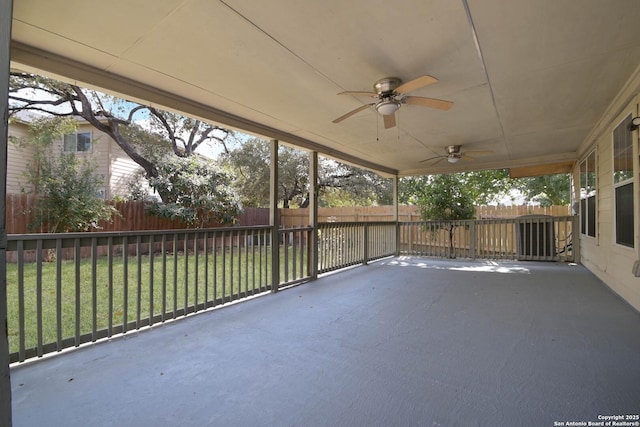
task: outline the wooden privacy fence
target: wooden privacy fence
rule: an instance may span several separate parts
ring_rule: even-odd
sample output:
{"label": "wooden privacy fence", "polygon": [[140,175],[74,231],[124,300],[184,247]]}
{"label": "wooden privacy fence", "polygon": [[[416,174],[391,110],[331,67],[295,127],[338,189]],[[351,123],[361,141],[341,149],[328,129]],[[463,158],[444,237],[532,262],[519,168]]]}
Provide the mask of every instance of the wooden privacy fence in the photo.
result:
{"label": "wooden privacy fence", "polygon": [[[97,231],[129,231],[185,229],[186,225],[178,221],[148,215],[145,210],[145,201],[129,201],[114,203],[121,216],[114,217],[111,223],[101,222]],[[392,221],[394,217],[394,206],[370,206],[361,207],[318,208],[318,219],[319,223],[354,222],[376,222]],[[35,205],[36,196],[22,194],[9,194],[6,201],[7,219],[7,234],[26,234],[32,232],[44,232],[48,230],[29,230],[28,225],[34,217],[30,212]],[[476,219],[513,218],[530,214],[557,216],[566,216],[571,214],[569,206],[542,207],[538,206],[478,206],[476,210]],[[287,228],[305,226],[309,225],[309,211],[305,208],[298,209],[279,209],[280,221],[281,226]],[[269,225],[269,208],[245,208],[236,225],[241,226]],[[417,206],[398,206],[398,220],[406,222],[419,221],[420,215]],[[219,224],[206,224],[207,228],[219,226]]]}
{"label": "wooden privacy fence", "polygon": [[[318,208],[318,222],[358,222],[393,221],[393,206],[372,206],[364,207]],[[571,212],[569,206],[553,206],[549,207],[533,206],[478,206],[476,210],[476,219],[514,218],[527,215],[570,216]],[[280,209],[280,224],[284,227],[293,227],[306,225],[310,222],[308,209],[302,208],[300,209]],[[398,206],[398,220],[403,222],[421,221],[418,206]]]}
{"label": "wooden privacy fence", "polygon": [[[98,228],[91,231],[129,231],[186,229],[186,225],[179,221],[146,214],[144,201],[127,201],[113,203],[120,215],[114,217],[112,222],[100,222]],[[47,232],[47,229],[30,230],[29,225],[33,220],[34,216],[32,212],[37,201],[37,196],[22,194],[9,194],[6,199],[7,234],[26,234],[34,232]],[[247,208],[238,219],[238,226],[269,225],[269,209],[253,208]],[[218,227],[218,223],[205,224],[205,228]]]}

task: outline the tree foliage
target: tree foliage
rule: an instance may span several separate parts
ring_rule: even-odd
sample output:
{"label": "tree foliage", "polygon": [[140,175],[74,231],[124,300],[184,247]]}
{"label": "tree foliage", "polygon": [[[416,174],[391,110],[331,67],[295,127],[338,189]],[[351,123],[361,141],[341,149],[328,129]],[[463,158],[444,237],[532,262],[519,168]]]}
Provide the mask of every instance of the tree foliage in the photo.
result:
{"label": "tree foliage", "polygon": [[475,215],[475,200],[468,188],[463,181],[459,180],[457,174],[443,174],[437,175],[429,176],[429,182],[426,188],[422,188],[416,199],[422,218],[426,220],[439,220],[450,221],[472,219]]}
{"label": "tree foliage", "polygon": [[539,203],[542,206],[560,206],[569,205],[571,201],[571,183],[569,174],[558,174],[556,175],[550,175],[527,178],[519,178],[517,182],[517,187],[523,194],[527,200]]}
{"label": "tree foliage", "polygon": [[[328,159],[320,157],[318,187],[322,206],[347,206],[391,203],[391,183],[374,173]],[[234,184],[244,206],[265,207],[269,205],[270,151],[268,142],[257,138],[251,138],[223,155],[223,161],[227,167],[235,172],[236,177]],[[285,146],[279,146],[279,157],[278,199],[285,208],[296,206],[305,208],[308,204],[309,186],[309,153]]]}
{"label": "tree foliage", "polygon": [[433,178],[440,175],[433,175],[409,177],[401,178],[399,186],[399,203],[420,205],[426,194],[436,190],[432,186],[433,180],[449,180],[453,183],[472,199],[475,205],[483,205],[500,199],[508,194],[513,187],[513,183],[508,175],[508,171],[504,169],[492,170],[469,172],[463,172],[448,174],[448,178]]}
{"label": "tree foliage", "polygon": [[36,205],[34,212],[34,219],[29,228],[36,230],[44,226],[51,232],[71,232],[86,231],[92,228],[99,228],[98,221],[111,221],[114,214],[118,214],[116,209],[98,197],[99,190],[103,185],[102,177],[96,174],[96,164],[88,159],[81,160],[72,154],[61,154],[57,160],[49,160],[42,163],[39,180],[39,192],[41,196]]}
{"label": "tree foliage", "polygon": [[158,163],[159,176],[148,179],[150,186],[155,189],[162,198],[163,202],[154,202],[149,207],[149,212],[160,217],[179,220],[191,226],[202,227],[209,223],[226,224],[233,223],[239,214],[239,207],[233,195],[229,190],[231,179],[225,174],[217,171],[212,163],[196,157],[190,157],[163,161]]}
{"label": "tree foliage", "polygon": [[147,118],[154,133],[160,136],[160,140],[167,141],[168,146],[177,157],[189,157],[203,144],[213,141],[224,143],[231,132],[223,128],[193,119],[187,118],[151,107],[126,101],[95,91],[29,73],[11,72],[9,84],[9,113],[14,114],[19,111],[37,111],[59,117],[81,117],[97,129],[109,135],[130,158],[143,168],[148,178],[158,177],[157,158],[142,149],[146,145],[137,143],[142,135],[133,127],[135,117]]}

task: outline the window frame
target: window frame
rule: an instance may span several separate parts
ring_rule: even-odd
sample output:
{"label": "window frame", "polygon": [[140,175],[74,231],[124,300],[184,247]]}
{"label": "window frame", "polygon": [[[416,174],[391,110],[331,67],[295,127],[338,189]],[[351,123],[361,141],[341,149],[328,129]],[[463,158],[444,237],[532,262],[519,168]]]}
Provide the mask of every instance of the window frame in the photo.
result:
{"label": "window frame", "polygon": [[[613,243],[617,246],[633,250],[635,249],[635,227],[634,208],[635,200],[634,175],[635,175],[633,158],[633,133],[630,128],[630,126],[633,114],[629,113],[615,126],[612,132],[612,175],[613,231]],[[631,202],[630,207],[630,213],[624,216],[631,219],[631,230],[630,241],[621,241],[619,222],[622,214],[618,213],[619,202],[618,198],[620,193],[619,189],[625,188],[630,185]],[[619,129],[623,130],[628,138],[628,146],[624,147],[622,153],[628,152],[630,160],[630,175],[621,178],[617,169],[618,163],[617,151],[618,146],[616,138],[617,133]]]}
{"label": "window frame", "polygon": [[[580,178],[579,183],[580,187],[580,234],[585,237],[597,239],[598,222],[597,220],[598,214],[597,206],[598,202],[597,197],[598,192],[597,185],[597,148],[593,148],[583,159],[579,165],[579,170]],[[593,172],[588,168],[589,164],[592,164]],[[589,174],[592,174],[592,183],[589,178]]]}
{"label": "window frame", "polygon": [[[75,132],[71,134],[64,135],[62,139],[62,149],[63,153],[68,154],[89,154],[93,152],[93,139],[91,130],[84,132]],[[86,150],[78,150],[78,135],[88,135],[89,141],[89,148]],[[70,135],[74,135],[75,145],[74,150],[67,150],[67,145],[66,141],[67,137],[72,136]]]}

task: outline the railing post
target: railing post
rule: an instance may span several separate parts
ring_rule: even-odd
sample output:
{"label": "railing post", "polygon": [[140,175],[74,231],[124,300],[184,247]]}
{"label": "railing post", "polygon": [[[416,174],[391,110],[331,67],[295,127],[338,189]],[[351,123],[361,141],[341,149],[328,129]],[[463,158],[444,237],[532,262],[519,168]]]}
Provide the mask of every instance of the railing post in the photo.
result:
{"label": "railing post", "polygon": [[271,161],[270,168],[270,215],[271,237],[271,266],[272,292],[277,292],[280,280],[279,233],[279,219],[277,202],[278,200],[278,151],[279,145],[276,139],[270,141],[270,157]]}
{"label": "railing post", "polygon": [[0,164],[2,168],[0,175],[0,426],[11,426],[12,422],[11,390],[9,363],[8,325],[6,261],[7,238],[6,221],[6,195],[7,173],[8,123],[8,106],[7,102],[9,81],[11,29],[13,0],[5,0],[0,3],[0,120]]}
{"label": "railing post", "polygon": [[309,274],[312,280],[317,279],[318,273],[318,263],[319,259],[318,252],[318,206],[317,202],[318,198],[318,152],[311,152],[309,155],[310,164],[309,175],[310,188],[309,193],[309,225],[313,228],[311,229],[308,241],[308,255]]}

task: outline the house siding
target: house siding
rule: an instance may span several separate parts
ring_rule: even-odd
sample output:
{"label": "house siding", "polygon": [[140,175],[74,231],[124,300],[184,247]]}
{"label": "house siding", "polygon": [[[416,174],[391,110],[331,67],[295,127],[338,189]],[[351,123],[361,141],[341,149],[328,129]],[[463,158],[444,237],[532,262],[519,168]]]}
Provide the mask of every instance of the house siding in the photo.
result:
{"label": "house siding", "polygon": [[[96,129],[88,123],[80,123],[76,132],[90,132],[92,140],[92,150],[88,153],[76,153],[77,158],[89,158],[95,160],[97,167],[96,173],[102,176],[105,198],[110,199],[117,196],[127,196],[129,191],[126,185],[134,174],[143,169],[130,159],[109,135]],[[14,194],[32,190],[26,182],[24,174],[31,166],[34,153],[33,149],[19,149],[13,144],[8,144],[7,178],[7,194]],[[19,138],[28,138],[27,124],[20,122],[12,122],[9,127],[9,135]],[[63,152],[63,141],[61,140],[51,147],[51,156],[57,156]]]}
{"label": "house siding", "polygon": [[[7,147],[7,154],[8,158],[7,165],[7,193],[20,193],[24,191],[30,191],[31,187],[27,182],[26,173],[32,166],[32,161],[34,154],[34,150],[28,147],[22,148],[18,148],[15,144],[10,142]],[[27,125],[19,122],[10,123],[8,134],[10,138],[28,139]]]}
{"label": "house siding", "polygon": [[[581,162],[592,150],[596,149],[597,163],[597,229],[596,238],[580,235],[580,262],[601,279],[604,283],[636,309],[640,311],[640,277],[635,277],[632,270],[635,262],[640,258],[640,195],[640,172],[638,142],[639,131],[633,132],[634,204],[634,248],[629,248],[615,243],[615,204],[613,174],[613,131],[629,113],[634,117],[639,115],[640,85],[640,69],[638,69],[626,84],[580,148],[579,153]],[[574,170],[574,181],[579,192],[580,173],[578,161]]]}

